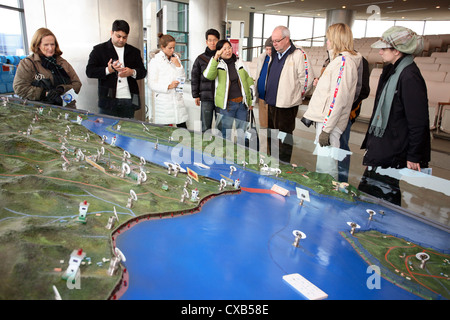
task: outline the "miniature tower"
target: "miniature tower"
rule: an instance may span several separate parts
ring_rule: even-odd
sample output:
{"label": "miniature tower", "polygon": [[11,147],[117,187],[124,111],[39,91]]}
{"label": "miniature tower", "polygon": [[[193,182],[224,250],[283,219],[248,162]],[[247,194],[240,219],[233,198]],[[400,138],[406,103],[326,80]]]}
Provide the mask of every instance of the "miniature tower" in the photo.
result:
{"label": "miniature tower", "polygon": [[107,275],[113,276],[116,272],[119,266],[120,262],[124,261],[125,263],[126,259],[123,253],[116,247],[114,251],[114,256],[111,260],[111,262],[107,272],[109,274]]}
{"label": "miniature tower", "polygon": [[114,227],[115,221],[119,221],[118,215],[117,214],[116,207],[114,207],[114,216],[109,217],[108,222],[106,226],[106,228],[110,230]]}
{"label": "miniature tower", "polygon": [[226,180],[222,178],[220,181],[219,190],[220,191],[221,191],[225,188],[227,184]]}
{"label": "miniature tower", "polygon": [[134,190],[130,190],[130,197],[128,198],[127,205],[126,207],[130,209],[133,207],[134,201],[135,203],[138,199],[136,193],[135,194]]}
{"label": "miniature tower", "polygon": [[74,250],[71,254],[69,262],[69,265],[62,277],[63,280],[74,279],[75,279],[77,275],[79,272],[79,268],[82,261],[86,256],[86,252],[85,254],[82,249],[78,249],[80,250]]}
{"label": "miniature tower", "polygon": [[360,228],[360,227],[357,223],[351,222],[347,222],[347,223],[351,228],[351,232],[350,230],[351,235],[354,235],[355,230]]}
{"label": "miniature tower", "polygon": [[81,202],[79,206],[79,213],[78,222],[80,222],[84,224],[87,222],[87,213],[89,205],[90,204],[86,201],[82,202]]}
{"label": "miniature tower", "polygon": [[106,229],[110,230],[114,227],[115,221],[116,220],[115,216],[112,216],[108,218],[108,223],[107,221]]}
{"label": "miniature tower", "polygon": [[196,189],[192,190],[191,195],[191,201],[194,202],[199,200],[198,194],[199,196],[199,191],[196,187]]}
{"label": "miniature tower", "polygon": [[280,176],[278,175],[281,174],[281,171],[278,167],[275,171],[276,173],[276,177]]}
{"label": "miniature tower", "polygon": [[306,235],[302,232],[298,230],[295,230],[294,229],[293,234],[295,237],[295,239],[292,245],[297,248],[299,247],[299,244],[300,240],[306,238]]}
{"label": "miniature tower", "polygon": [[421,262],[420,268],[423,269],[425,269],[426,262],[430,259],[430,256],[428,254],[424,252],[421,252],[416,254],[416,258],[420,260]]}
{"label": "miniature tower", "polygon": [[126,207],[130,209],[133,207],[133,201],[132,197],[129,197],[127,201],[127,203]]}
{"label": "miniature tower", "polygon": [[369,221],[372,221],[373,219],[373,217],[376,213],[374,210],[368,209],[366,211],[369,215]]}
{"label": "miniature tower", "polygon": [[236,181],[235,179],[234,185],[235,189],[239,189],[240,187],[240,181],[238,178]]}
{"label": "miniature tower", "polygon": [[183,203],[185,200],[185,198],[189,197],[189,194],[186,188],[183,189],[183,194],[182,194],[180,202]]}

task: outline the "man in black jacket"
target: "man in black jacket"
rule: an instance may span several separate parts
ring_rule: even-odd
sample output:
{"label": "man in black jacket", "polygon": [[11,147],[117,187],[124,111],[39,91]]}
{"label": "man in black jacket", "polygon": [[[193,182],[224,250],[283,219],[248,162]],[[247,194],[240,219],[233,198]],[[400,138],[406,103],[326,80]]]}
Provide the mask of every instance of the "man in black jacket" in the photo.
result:
{"label": "man in black jacket", "polygon": [[216,45],[220,38],[220,33],[214,29],[209,29],[205,35],[207,46],[205,52],[197,57],[193,65],[191,75],[191,88],[193,97],[197,106],[201,106],[201,111],[202,133],[210,129],[211,129],[213,117],[216,113],[216,109],[214,101],[215,82],[207,79],[203,76],[203,72],[206,68],[210,60],[216,53]]}
{"label": "man in black jacket", "polygon": [[113,23],[110,40],[94,47],[90,55],[86,70],[87,78],[98,78],[98,105],[100,113],[113,116],[127,118],[134,118],[135,111],[141,109],[141,104],[137,80],[145,78],[147,71],[144,66],[140,50],[128,44],[127,41],[130,28],[127,22],[122,20],[117,20]]}

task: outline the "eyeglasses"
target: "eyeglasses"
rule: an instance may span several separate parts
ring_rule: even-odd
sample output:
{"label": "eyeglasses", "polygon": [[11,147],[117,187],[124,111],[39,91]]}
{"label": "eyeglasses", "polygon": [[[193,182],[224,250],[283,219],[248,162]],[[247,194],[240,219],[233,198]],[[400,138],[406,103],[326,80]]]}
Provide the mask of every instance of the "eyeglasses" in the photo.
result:
{"label": "eyeglasses", "polygon": [[277,44],[284,40],[286,37],[281,38],[283,39],[277,40],[272,40],[273,43],[277,43]]}

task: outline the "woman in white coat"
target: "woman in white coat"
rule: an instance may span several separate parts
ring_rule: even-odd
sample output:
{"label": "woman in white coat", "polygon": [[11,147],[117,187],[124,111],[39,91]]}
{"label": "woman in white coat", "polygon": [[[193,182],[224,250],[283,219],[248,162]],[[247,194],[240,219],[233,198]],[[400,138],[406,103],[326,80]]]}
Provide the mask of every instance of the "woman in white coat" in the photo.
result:
{"label": "woman in white coat", "polygon": [[186,122],[188,118],[187,110],[184,104],[182,87],[185,79],[185,71],[178,56],[174,54],[176,42],[172,36],[168,35],[159,34],[159,41],[160,49],[150,61],[148,76],[148,83],[150,88],[155,94],[155,123],[165,125],[175,125],[178,127],[186,128]]}

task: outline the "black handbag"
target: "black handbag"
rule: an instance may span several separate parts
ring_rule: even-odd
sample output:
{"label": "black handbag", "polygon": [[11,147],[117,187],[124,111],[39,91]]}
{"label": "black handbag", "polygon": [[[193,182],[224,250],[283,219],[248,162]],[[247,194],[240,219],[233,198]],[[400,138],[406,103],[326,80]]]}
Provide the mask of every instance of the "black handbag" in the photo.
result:
{"label": "black handbag", "polygon": [[249,110],[248,114],[248,118],[249,126],[247,132],[246,130],[245,139],[245,146],[256,151],[259,151],[260,145],[258,133],[256,126],[256,122],[253,110]]}

